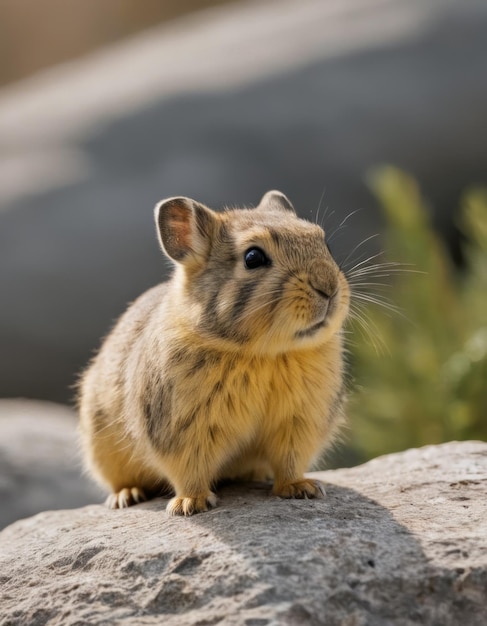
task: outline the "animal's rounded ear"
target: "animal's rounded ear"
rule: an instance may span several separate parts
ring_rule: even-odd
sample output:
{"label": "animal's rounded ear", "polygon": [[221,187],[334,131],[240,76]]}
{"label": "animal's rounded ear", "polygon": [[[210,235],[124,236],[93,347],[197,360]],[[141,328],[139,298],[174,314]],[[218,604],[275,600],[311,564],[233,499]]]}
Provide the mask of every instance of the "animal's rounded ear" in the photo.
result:
{"label": "animal's rounded ear", "polygon": [[275,190],[271,190],[266,193],[262,198],[259,204],[259,207],[269,208],[288,211],[295,213],[295,209],[290,201],[282,192]]}
{"label": "animal's rounded ear", "polygon": [[201,263],[207,259],[217,224],[217,217],[213,211],[201,204],[189,198],[183,197],[174,197],[163,200],[156,205],[154,212],[159,241],[164,252],[175,261],[183,264],[192,260]]}

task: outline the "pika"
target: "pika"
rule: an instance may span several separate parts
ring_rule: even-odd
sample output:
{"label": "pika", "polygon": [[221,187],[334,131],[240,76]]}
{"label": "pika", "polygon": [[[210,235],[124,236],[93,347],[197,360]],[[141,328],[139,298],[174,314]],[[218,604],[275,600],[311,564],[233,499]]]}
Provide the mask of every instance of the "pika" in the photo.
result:
{"label": "pika", "polygon": [[166,507],[170,515],[191,515],[216,506],[215,486],[223,479],[273,479],[273,494],[286,498],[322,497],[323,485],[304,477],[304,473],[336,436],[344,420],[343,325],[349,311],[350,289],[347,280],[331,255],[322,227],[298,217],[290,201],[281,192],[269,191],[256,207],[216,212],[191,199],[178,196],[161,201],[155,208],[155,220],[160,246],[175,266],[171,279],[146,291],[123,314],[80,379],[78,396],[81,439],[87,466],[97,480],[111,490],[107,505],[120,509],[170,490],[174,495]]}

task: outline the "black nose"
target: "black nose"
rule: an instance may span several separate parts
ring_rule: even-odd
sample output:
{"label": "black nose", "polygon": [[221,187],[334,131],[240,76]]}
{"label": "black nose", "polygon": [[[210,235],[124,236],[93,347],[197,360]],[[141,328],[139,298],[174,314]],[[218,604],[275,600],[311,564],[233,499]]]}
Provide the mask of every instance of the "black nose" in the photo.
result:
{"label": "black nose", "polygon": [[316,258],[311,264],[308,270],[308,282],[310,287],[323,298],[328,300],[334,295],[338,288],[338,273],[333,265],[325,261],[321,258]]}
{"label": "black nose", "polygon": [[330,300],[334,298],[338,292],[339,288],[337,284],[332,284],[324,286],[322,285],[318,286],[311,283],[313,290],[326,300]]}
{"label": "black nose", "polygon": [[314,291],[319,294],[323,301],[323,314],[327,317],[332,315],[335,311],[337,307],[337,297],[339,290],[337,286],[332,292],[330,288],[330,293],[319,288],[312,286]]}
{"label": "black nose", "polygon": [[320,295],[322,297],[327,300],[329,300],[331,296],[330,295],[330,294],[326,292],[321,289],[317,288],[313,286],[314,291]]}

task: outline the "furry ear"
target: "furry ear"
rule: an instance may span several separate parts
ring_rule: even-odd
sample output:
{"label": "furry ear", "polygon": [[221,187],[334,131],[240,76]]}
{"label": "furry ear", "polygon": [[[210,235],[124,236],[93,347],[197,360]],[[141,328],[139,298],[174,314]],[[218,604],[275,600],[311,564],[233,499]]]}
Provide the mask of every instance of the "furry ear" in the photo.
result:
{"label": "furry ear", "polygon": [[216,218],[213,212],[203,205],[189,198],[183,197],[174,197],[162,201],[157,204],[154,212],[159,241],[164,252],[176,262],[185,263],[191,258],[200,263],[207,259],[216,227]]}
{"label": "furry ear", "polygon": [[295,213],[295,209],[290,201],[283,193],[276,190],[271,190],[266,193],[262,198],[260,202],[259,207],[290,211],[290,212]]}

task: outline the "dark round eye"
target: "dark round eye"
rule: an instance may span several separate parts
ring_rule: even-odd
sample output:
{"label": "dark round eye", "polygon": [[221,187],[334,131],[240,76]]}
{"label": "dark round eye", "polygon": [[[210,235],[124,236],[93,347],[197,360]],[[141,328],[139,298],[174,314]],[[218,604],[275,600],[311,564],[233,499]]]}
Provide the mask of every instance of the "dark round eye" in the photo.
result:
{"label": "dark round eye", "polygon": [[254,247],[249,249],[245,252],[244,259],[245,265],[247,269],[255,269],[262,266],[267,265],[271,262],[263,251],[260,248]]}

